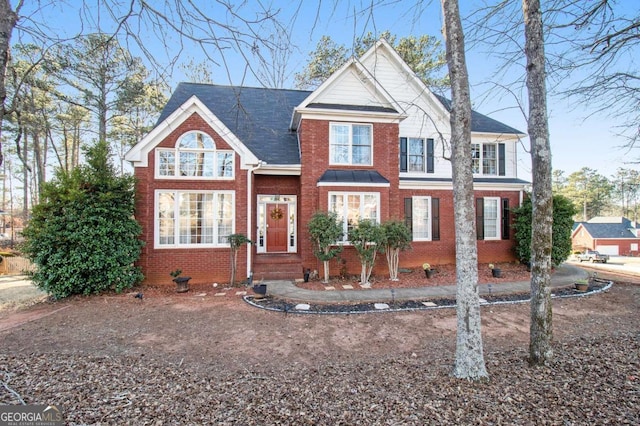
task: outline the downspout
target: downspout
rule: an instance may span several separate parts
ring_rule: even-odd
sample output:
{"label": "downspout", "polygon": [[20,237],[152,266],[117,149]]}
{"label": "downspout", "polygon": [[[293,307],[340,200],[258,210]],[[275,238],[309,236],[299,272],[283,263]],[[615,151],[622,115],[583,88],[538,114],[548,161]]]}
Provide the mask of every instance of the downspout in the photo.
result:
{"label": "downspout", "polygon": [[[251,239],[252,235],[252,202],[253,198],[252,191],[252,179],[254,171],[258,169],[263,166],[264,162],[261,160],[253,167],[248,169],[247,174],[247,238]],[[252,253],[253,249],[250,247],[248,247],[247,254],[247,269],[246,276],[249,277],[251,276],[252,258]]]}

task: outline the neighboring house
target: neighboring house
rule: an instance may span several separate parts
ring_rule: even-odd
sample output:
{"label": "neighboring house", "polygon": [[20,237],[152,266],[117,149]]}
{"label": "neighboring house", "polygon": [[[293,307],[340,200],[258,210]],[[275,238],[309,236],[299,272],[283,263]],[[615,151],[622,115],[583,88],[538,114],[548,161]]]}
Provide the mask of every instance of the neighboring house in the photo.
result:
{"label": "neighboring house", "polygon": [[640,240],[639,234],[640,228],[636,222],[623,217],[595,217],[586,222],[581,222],[577,223],[572,232],[572,246],[574,251],[583,251],[588,249],[600,251],[598,252],[611,255],[638,256]]}
{"label": "neighboring house", "polygon": [[[348,228],[364,217],[380,223],[392,218],[404,220],[412,228],[412,249],[401,254],[400,265],[413,268],[427,261],[433,265],[455,263],[455,246],[451,165],[448,159],[450,134],[449,101],[430,92],[386,41],[380,41],[360,58],[351,60],[314,91],[284,90],[183,83],[178,86],[163,111],[155,128],[126,155],[136,169],[138,202],[136,216],[142,226],[145,244],[140,263],[148,282],[169,282],[169,271],[180,268],[196,282],[229,281],[229,250],[226,237],[232,233],[244,233],[256,244],[241,249],[238,262],[240,274],[254,272],[254,278],[301,278],[304,269],[319,270],[322,265],[315,259],[306,224],[315,211],[334,211],[343,222],[345,250],[340,257],[347,263],[330,262],[333,276],[345,266],[349,273],[359,273],[359,263],[347,240]],[[479,262],[514,261],[510,209],[520,205],[527,182],[518,178],[517,145],[522,132],[473,111],[472,128],[474,187],[476,196]],[[375,272],[385,274],[388,267],[380,256]]]}

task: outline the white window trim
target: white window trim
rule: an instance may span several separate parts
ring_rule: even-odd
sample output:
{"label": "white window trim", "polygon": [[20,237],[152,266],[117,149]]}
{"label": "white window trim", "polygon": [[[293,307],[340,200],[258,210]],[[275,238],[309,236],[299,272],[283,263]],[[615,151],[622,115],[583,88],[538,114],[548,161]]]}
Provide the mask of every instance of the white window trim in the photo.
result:
{"label": "white window trim", "polygon": [[[427,174],[426,169],[427,171],[427,143],[426,145],[427,138],[421,137],[407,137],[407,172],[402,173],[423,175]],[[423,168],[421,171],[413,170],[409,170],[411,165],[410,158],[411,157],[410,150],[410,146],[411,140],[420,140],[422,143],[423,154],[422,155],[422,164]]]}
{"label": "white window trim", "polygon": [[415,237],[414,231],[415,227],[415,223],[412,223],[412,241],[432,241],[432,209],[431,196],[412,196],[412,210],[411,214],[412,218],[412,222],[415,220],[416,216],[415,212],[416,200],[420,200],[424,199],[427,201],[428,217],[427,229],[429,234],[428,238],[419,238]]}
{"label": "white window trim", "polygon": [[483,223],[484,235],[484,240],[501,240],[501,235],[502,231],[501,226],[501,218],[502,214],[501,210],[502,208],[501,201],[501,197],[484,197],[484,201],[483,205],[484,207],[483,218],[487,218],[486,212],[487,200],[494,200],[497,202],[496,215],[496,237],[487,237],[485,223]]}
{"label": "white window trim", "polygon": [[[360,192],[338,191],[328,191],[327,205],[328,205],[327,211],[331,212],[331,197],[334,195],[343,195],[346,199],[351,195],[357,195],[361,197],[361,201],[364,196],[367,195],[371,196],[372,195],[376,197],[377,206],[376,223],[380,224],[381,205],[380,204],[380,192]],[[337,241],[336,244],[341,244],[350,245],[350,241],[348,239],[348,225],[347,221],[343,221],[342,228],[343,226],[343,236],[342,240]],[[348,202],[345,202],[344,205],[343,217],[346,217],[348,206]],[[362,209],[364,204],[361,202],[360,207]]]}
{"label": "white window trim", "polygon": [[[329,164],[332,165],[352,166],[357,167],[368,167],[374,165],[374,138],[373,125],[368,123],[346,122],[330,122],[329,133]],[[371,128],[370,135],[371,133],[371,141],[370,147],[371,151],[369,164],[353,164],[353,125],[362,126],[367,126]],[[333,144],[331,138],[333,126],[349,126],[349,159],[347,163],[337,163],[332,161],[332,146]]]}
{"label": "white window trim", "polygon": [[[229,181],[235,179],[236,166],[235,161],[235,152],[232,150],[218,150],[215,143],[214,138],[204,132],[193,130],[184,133],[177,139],[176,144],[173,148],[159,148],[155,149],[155,169],[154,171],[155,179],[162,180],[214,180]],[[196,152],[213,153],[213,176],[182,176],[177,174],[180,169],[180,152]],[[202,133],[209,137],[213,143],[213,148],[204,149],[190,148],[178,148],[182,139],[192,133]],[[226,176],[220,177],[216,176],[218,168],[218,153],[232,154],[232,169],[231,176]],[[174,175],[160,175],[160,152],[174,152]]]}
{"label": "white window trim", "polygon": [[[235,233],[236,225],[236,212],[235,191],[231,190],[212,190],[208,191],[186,190],[160,189],[156,189],[154,195],[154,249],[182,249],[205,248],[222,248],[229,247],[229,243],[195,244],[183,244],[179,243],[179,226],[175,226],[175,244],[160,244],[159,240],[160,236],[159,205],[158,207],[160,193],[174,193],[177,201],[179,194],[212,194],[216,195],[223,194],[230,194],[232,198],[233,213],[232,214],[232,229],[231,234]],[[174,222],[179,218],[179,203],[174,202]],[[214,241],[217,241],[217,228],[214,233],[216,233]]]}
{"label": "white window trim", "polygon": [[[474,176],[499,176],[499,147],[497,142],[472,142],[472,146],[477,144],[479,147],[479,163],[478,172],[473,173]],[[496,154],[495,161],[496,162],[495,169],[496,173],[492,174],[486,174],[483,172],[484,168],[483,166],[484,156],[484,151],[483,147],[486,145],[494,145]]]}

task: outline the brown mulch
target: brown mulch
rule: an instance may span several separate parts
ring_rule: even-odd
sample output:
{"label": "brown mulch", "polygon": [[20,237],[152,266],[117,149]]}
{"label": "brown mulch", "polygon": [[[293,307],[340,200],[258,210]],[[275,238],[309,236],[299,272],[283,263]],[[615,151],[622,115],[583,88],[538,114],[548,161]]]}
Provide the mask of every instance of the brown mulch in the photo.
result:
{"label": "brown mulch", "polygon": [[490,380],[479,384],[452,378],[456,339],[456,313],[454,309],[413,312],[331,316],[288,315],[252,308],[239,298],[223,298],[191,292],[181,295],[146,292],[143,301],[130,295],[107,294],[40,304],[17,311],[40,314],[29,321],[2,327],[16,312],[0,311],[0,404],[53,404],[61,409],[66,424],[145,425],[219,424],[344,425],[506,424],[533,425],[640,424],[640,322],[640,284],[624,279],[602,294],[574,299],[557,299],[553,301],[554,355],[549,367],[533,368],[527,364],[529,304],[482,306],[483,349]]}
{"label": "brown mulch", "polygon": [[[390,281],[388,275],[380,276],[372,275],[370,280],[372,284],[371,288],[409,288],[448,285],[455,285],[456,281],[455,264],[433,266],[435,272],[431,278],[427,278],[423,268],[418,268],[402,271],[398,274],[399,281]],[[479,283],[484,284],[490,283],[495,284],[510,282],[526,281],[530,280],[530,274],[527,270],[525,265],[518,263],[500,263],[493,266],[502,270],[501,278],[494,278],[488,264],[481,264],[478,268],[478,275]],[[331,277],[328,284],[322,283],[322,277],[313,279],[308,282],[296,282],[297,286],[311,290],[325,290],[325,286],[331,286],[338,290],[344,290],[343,285],[350,285],[355,289],[361,288],[359,284],[360,275],[344,277]]]}

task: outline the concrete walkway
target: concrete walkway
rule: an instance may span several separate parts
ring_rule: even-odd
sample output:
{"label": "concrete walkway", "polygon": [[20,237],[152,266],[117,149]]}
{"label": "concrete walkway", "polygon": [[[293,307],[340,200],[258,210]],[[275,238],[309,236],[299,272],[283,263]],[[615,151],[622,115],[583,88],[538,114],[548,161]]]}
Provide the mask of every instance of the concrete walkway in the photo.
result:
{"label": "concrete walkway", "polygon": [[[262,283],[267,285],[267,294],[294,301],[322,303],[367,302],[383,302],[397,300],[418,300],[436,297],[448,297],[455,298],[456,292],[456,285],[422,287],[416,288],[341,290],[318,291],[299,288],[292,281],[280,280],[278,281],[266,281]],[[569,286],[578,279],[588,277],[589,273],[577,267],[565,263],[556,269],[551,278],[551,287],[555,288]],[[521,281],[490,284],[481,284],[479,289],[480,295],[514,293],[526,293],[530,291],[530,281]]]}
{"label": "concrete walkway", "polygon": [[[294,301],[314,303],[369,302],[381,302],[407,300],[418,300],[436,297],[446,297],[455,298],[456,292],[456,285],[422,287],[418,288],[376,289],[364,289],[325,291],[309,290],[297,287],[292,281],[283,280],[281,281],[266,281],[267,287],[267,294]],[[0,276],[0,309],[32,302],[46,298],[47,294],[39,289],[25,276]],[[588,272],[566,262],[558,268],[552,276],[551,287],[562,287],[571,285],[576,279],[588,277]],[[503,282],[492,284],[481,284],[479,290],[481,295],[492,294],[517,293],[526,293],[530,291],[530,281],[521,282]]]}

